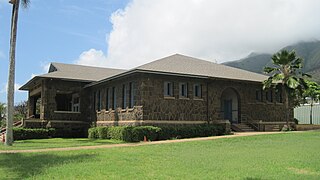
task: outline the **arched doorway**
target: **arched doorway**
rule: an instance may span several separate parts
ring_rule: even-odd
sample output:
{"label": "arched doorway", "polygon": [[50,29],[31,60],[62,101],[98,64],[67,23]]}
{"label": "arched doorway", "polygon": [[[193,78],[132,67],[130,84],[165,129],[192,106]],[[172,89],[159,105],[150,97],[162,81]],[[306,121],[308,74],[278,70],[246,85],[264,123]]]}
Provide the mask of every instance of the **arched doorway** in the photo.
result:
{"label": "arched doorway", "polygon": [[228,88],[224,90],[221,95],[221,110],[223,118],[230,121],[230,123],[240,123],[239,119],[240,115],[240,100],[238,92],[234,89],[232,88]]}

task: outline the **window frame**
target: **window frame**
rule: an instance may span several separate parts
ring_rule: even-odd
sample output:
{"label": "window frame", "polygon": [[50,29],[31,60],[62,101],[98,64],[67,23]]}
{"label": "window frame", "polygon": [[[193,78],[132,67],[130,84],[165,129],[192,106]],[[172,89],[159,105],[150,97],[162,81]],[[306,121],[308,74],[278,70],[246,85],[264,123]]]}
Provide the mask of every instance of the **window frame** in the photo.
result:
{"label": "window frame", "polygon": [[133,86],[133,82],[130,82],[129,85],[129,108],[133,108],[134,104],[134,99]]}
{"label": "window frame", "polygon": [[98,90],[97,97],[97,111],[101,111],[101,107],[102,109],[101,105],[102,107],[102,100],[101,96],[102,98],[101,94],[101,90]]}
{"label": "window frame", "polygon": [[126,102],[127,98],[127,92],[126,94],[127,89],[126,84],[123,84],[122,89],[122,108],[125,109],[126,109],[127,105],[127,100]]}
{"label": "window frame", "polygon": [[[81,102],[80,97],[78,93],[74,93],[73,95],[72,93],[72,112],[80,112],[80,110],[81,104],[80,106]],[[76,103],[75,104],[75,99],[78,99],[78,102]]]}
{"label": "window frame", "polygon": [[193,95],[195,99],[202,99],[203,95],[202,97],[202,84],[198,83],[195,83],[193,86]]}
{"label": "window frame", "polygon": [[165,81],[164,84],[164,96],[167,97],[174,97],[174,83],[170,81]]}
{"label": "window frame", "polygon": [[110,92],[109,88],[106,88],[105,94],[106,92],[106,99],[105,97],[106,102],[105,106],[106,104],[105,109],[108,111],[110,108],[110,97],[109,90]]}
{"label": "window frame", "polygon": [[117,106],[116,97],[116,87],[112,87],[112,106],[113,110],[116,110]]}
{"label": "window frame", "polygon": [[179,84],[179,98],[188,98],[189,97],[188,94],[188,83],[182,82],[180,83]]}
{"label": "window frame", "polygon": [[263,94],[264,94],[262,89],[256,89],[255,93],[256,92],[255,96],[256,94],[256,99],[255,97],[256,102],[263,102]]}

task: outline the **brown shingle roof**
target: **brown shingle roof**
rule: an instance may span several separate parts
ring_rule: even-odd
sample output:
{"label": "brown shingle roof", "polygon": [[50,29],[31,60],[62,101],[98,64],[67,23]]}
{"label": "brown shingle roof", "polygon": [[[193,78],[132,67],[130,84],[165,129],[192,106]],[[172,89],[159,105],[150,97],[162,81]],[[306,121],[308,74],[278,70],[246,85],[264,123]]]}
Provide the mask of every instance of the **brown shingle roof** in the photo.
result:
{"label": "brown shingle roof", "polygon": [[207,77],[214,78],[218,78],[238,80],[252,81],[261,82],[269,77],[255,73],[240,69],[231,67],[224,65],[211,62],[191,57],[177,54],[171,56],[160,59],[135,68],[137,70],[149,71],[154,72],[162,72],[187,75]]}
{"label": "brown shingle roof", "polygon": [[49,73],[42,75],[37,76],[32,79],[20,88],[22,90],[27,90],[29,84],[33,81],[38,78],[55,78],[88,82],[93,82],[87,86],[92,86],[109,80],[115,78],[127,75],[136,72],[154,73],[189,76],[207,78],[212,78],[227,79],[247,81],[260,82],[264,81],[268,78],[267,76],[248,71],[219,64],[191,57],[178,54],[176,54],[143,65],[128,71],[119,69],[104,68],[58,63],[51,63]]}
{"label": "brown shingle roof", "polygon": [[188,76],[204,78],[211,78],[228,79],[245,81],[260,82],[265,80],[269,77],[264,75],[240,69],[199,59],[179,54],[175,54],[143,65],[125,72],[106,78],[97,82],[94,82],[84,87],[89,87],[106,81],[133,73],[138,72],[160,74],[164,74],[180,76]]}
{"label": "brown shingle roof", "polygon": [[68,80],[87,82],[93,82],[101,80],[109,77],[126,71],[127,70],[96,67],[69,64],[57,63],[51,63],[49,70],[50,71],[46,74],[36,76],[33,78],[20,88],[22,90],[27,90],[30,83],[40,78],[52,78]]}
{"label": "brown shingle roof", "polygon": [[[41,77],[61,78],[64,79],[80,80],[89,81],[98,81],[106,78],[126,71],[127,70],[118,69],[106,68],[87,66],[70,64],[56,63],[51,63],[50,67],[51,65],[55,68],[49,67],[49,73],[42,75],[38,76]],[[52,72],[52,69],[56,69],[54,70]]]}

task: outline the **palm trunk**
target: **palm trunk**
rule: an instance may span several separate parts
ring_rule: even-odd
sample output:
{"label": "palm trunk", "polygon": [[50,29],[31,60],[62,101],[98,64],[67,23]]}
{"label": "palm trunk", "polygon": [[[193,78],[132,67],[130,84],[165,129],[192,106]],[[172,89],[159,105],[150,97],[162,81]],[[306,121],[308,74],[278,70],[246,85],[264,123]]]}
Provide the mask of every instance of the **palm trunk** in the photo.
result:
{"label": "palm trunk", "polygon": [[288,129],[287,130],[291,129],[290,128],[289,123],[290,112],[289,103],[289,96],[288,96],[289,94],[287,90],[289,89],[284,88],[285,105],[286,113],[286,124]]}
{"label": "palm trunk", "polygon": [[7,95],[7,121],[6,128],[5,145],[10,146],[12,145],[13,141],[13,130],[12,132],[13,124],[14,103],[14,94],[15,74],[15,59],[16,39],[17,33],[18,13],[20,1],[21,0],[15,0],[13,4],[12,14],[11,27],[10,48],[9,56],[10,56],[8,84]]}

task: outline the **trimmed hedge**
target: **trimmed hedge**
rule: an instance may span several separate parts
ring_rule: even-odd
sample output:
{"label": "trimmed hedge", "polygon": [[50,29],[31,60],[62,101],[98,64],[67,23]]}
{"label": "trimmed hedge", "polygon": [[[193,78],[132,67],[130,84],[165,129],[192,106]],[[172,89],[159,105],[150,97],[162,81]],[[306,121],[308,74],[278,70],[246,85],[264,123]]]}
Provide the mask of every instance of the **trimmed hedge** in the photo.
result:
{"label": "trimmed hedge", "polygon": [[204,124],[202,125],[179,125],[175,126],[171,125],[158,127],[150,126],[138,126],[134,127],[130,126],[123,126],[101,127],[97,127],[88,129],[89,138],[96,139],[100,138],[101,139],[113,139],[125,141],[130,142],[136,142],[143,141],[146,135],[147,139],[152,141],[159,140],[163,140],[176,138],[178,139],[182,138],[203,137],[213,136],[226,134],[224,125],[216,124]]}
{"label": "trimmed hedge", "polygon": [[100,127],[90,128],[88,131],[88,137],[92,139],[111,139],[120,140],[128,142],[136,142],[143,141],[145,135],[148,139],[153,141],[158,139],[158,134],[161,129],[156,127],[150,126],[140,126],[136,127],[128,126],[114,126],[112,127]]}
{"label": "trimmed hedge", "polygon": [[99,137],[98,131],[98,127],[94,127],[96,128],[89,128],[88,131],[88,138],[93,139],[98,139]]}
{"label": "trimmed hedge", "polygon": [[148,137],[147,138],[147,140],[149,140],[153,141],[158,140],[159,133],[161,132],[161,128],[152,126],[137,126],[132,128],[132,132],[131,139],[132,137],[132,142],[138,142],[144,140],[144,136]]}
{"label": "trimmed hedge", "polygon": [[48,129],[39,128],[39,129],[20,128],[13,128],[13,139],[16,140],[36,139],[45,139],[50,137],[54,135],[55,133],[55,129],[52,128]]}
{"label": "trimmed hedge", "polygon": [[167,126],[161,126],[161,131],[160,131],[158,139],[160,140],[173,139],[173,138],[180,139],[184,138],[203,137],[214,136],[226,134],[224,126],[219,124],[209,124],[211,125],[205,124],[201,124],[203,125],[187,125]]}

